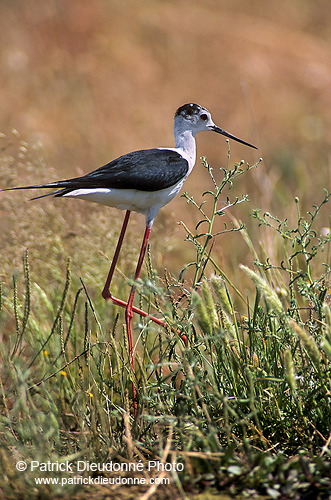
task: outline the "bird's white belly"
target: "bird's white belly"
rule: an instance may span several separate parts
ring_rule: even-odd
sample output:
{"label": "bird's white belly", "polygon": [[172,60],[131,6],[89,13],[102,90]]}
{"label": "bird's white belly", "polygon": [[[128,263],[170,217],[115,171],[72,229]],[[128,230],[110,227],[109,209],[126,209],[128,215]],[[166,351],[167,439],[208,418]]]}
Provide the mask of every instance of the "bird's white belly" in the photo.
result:
{"label": "bird's white belly", "polygon": [[162,190],[154,191],[143,191],[131,189],[110,189],[106,188],[86,189],[77,189],[62,196],[66,197],[73,197],[123,210],[129,210],[144,214],[151,219],[155,217],[159,209],[171,201],[177,194],[180,190],[184,181],[184,179],[174,186]]}

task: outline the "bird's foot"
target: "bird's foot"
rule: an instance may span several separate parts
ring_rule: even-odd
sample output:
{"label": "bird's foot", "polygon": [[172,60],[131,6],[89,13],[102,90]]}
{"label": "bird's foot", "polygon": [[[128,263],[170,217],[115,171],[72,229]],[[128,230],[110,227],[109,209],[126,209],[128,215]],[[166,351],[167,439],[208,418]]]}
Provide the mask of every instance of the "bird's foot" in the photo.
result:
{"label": "bird's foot", "polygon": [[[143,317],[146,317],[155,323],[165,328],[169,326],[166,322],[132,305],[132,312],[137,314]],[[123,308],[127,308],[128,303],[124,301],[115,297],[110,293],[109,289],[104,288],[102,292],[102,296],[105,300],[109,300],[115,305],[119,306]],[[170,326],[171,330],[175,331],[179,336],[183,342],[186,348],[188,343],[187,336],[184,334],[176,330]]]}

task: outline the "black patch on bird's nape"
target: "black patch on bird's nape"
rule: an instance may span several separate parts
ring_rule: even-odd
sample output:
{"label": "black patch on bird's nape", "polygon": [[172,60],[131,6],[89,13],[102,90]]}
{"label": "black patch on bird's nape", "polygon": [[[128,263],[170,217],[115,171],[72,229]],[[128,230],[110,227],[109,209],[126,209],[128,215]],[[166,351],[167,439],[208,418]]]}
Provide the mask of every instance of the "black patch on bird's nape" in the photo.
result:
{"label": "black patch on bird's nape", "polygon": [[178,108],[175,114],[175,117],[180,115],[185,116],[191,116],[195,114],[199,114],[203,108],[199,105],[192,103],[188,103],[190,104],[186,104]]}

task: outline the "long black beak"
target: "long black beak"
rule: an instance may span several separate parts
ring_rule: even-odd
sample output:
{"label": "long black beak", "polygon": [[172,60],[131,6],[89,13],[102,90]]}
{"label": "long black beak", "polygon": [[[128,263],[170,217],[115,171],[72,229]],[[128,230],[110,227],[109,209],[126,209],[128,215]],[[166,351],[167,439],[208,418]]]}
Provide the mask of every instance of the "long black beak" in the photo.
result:
{"label": "long black beak", "polygon": [[209,128],[209,129],[225,136],[238,142],[255,149],[259,149],[257,147],[247,142],[242,140],[231,134],[218,127],[215,125],[214,125]]}

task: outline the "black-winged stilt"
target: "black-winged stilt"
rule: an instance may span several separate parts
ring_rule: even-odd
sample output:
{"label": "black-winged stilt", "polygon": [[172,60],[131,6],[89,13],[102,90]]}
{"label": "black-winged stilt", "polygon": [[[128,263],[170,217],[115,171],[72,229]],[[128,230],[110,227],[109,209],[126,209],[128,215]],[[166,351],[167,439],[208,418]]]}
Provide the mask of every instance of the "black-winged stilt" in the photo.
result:
{"label": "black-winged stilt", "polygon": [[[195,135],[202,131],[212,131],[216,132],[245,145],[257,149],[253,145],[230,134],[215,125],[208,110],[200,105],[190,103],[179,107],[175,114],[174,123],[175,148],[159,148],[137,151],[126,154],[95,170],[81,177],[38,185],[20,187],[8,189],[36,189],[53,188],[57,190],[35,198],[36,199],[52,195],[56,197],[73,197],[121,209],[126,211],[125,217],[113,259],[102,294],[105,299],[109,299],[115,304],[125,308],[125,317],[128,339],[130,364],[134,369],[134,356],[132,334],[132,321],[133,313],[137,313],[142,316],[148,316],[158,324],[164,325],[163,321],[148,314],[133,306],[136,287],[133,285],[127,302],[123,301],[112,296],[110,292],[110,286],[128,223],[131,211],[144,214],[146,218],[146,227],[134,278],[135,280],[139,278],[153,222],[159,210],[173,199],[179,192],[184,182],[194,167],[196,159],[196,148]],[[134,398],[136,394],[134,385]]]}

